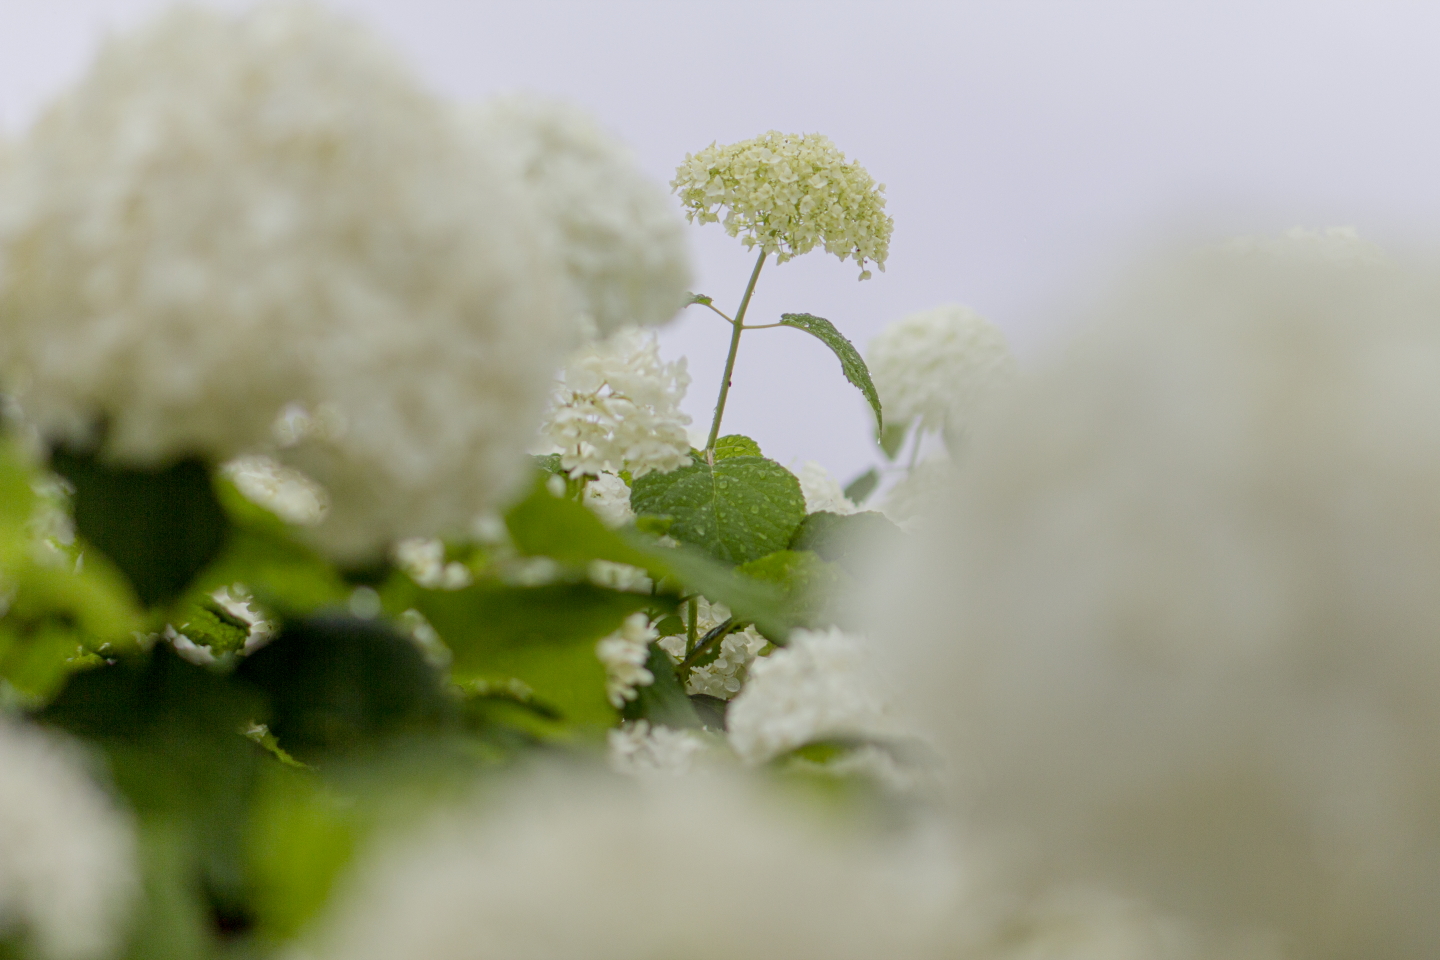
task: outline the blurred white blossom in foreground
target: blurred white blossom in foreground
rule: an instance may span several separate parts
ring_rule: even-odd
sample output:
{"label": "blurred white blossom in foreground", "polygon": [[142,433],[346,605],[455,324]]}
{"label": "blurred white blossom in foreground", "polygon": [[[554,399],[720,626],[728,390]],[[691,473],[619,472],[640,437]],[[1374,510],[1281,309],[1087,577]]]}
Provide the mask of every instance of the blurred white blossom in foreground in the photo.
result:
{"label": "blurred white blossom in foreground", "polygon": [[545,439],[560,451],[562,467],[573,477],[628,470],[637,478],[653,471],[668,472],[690,463],[690,445],[686,428],[691,418],[679,409],[690,381],[684,358],[670,363],[662,362],[655,336],[629,327],[602,341],[581,348],[567,362],[562,383],[557,389],[543,433]]}
{"label": "blurred white blossom in foreground", "polygon": [[649,326],[670,320],[684,304],[691,279],[682,221],[673,211],[663,188],[644,174],[629,151],[580,109],[528,96],[512,96],[492,100],[475,112],[475,134],[485,148],[493,150],[528,187],[552,232],[573,293],[574,311],[603,335],[632,324]]}
{"label": "blurred white blossom in foreground", "polygon": [[421,957],[431,960],[627,960],[682,957],[693,960],[866,960],[926,957],[940,912],[954,894],[954,875],[932,846],[849,832],[816,810],[713,771],[706,776],[622,778],[556,773],[511,786],[468,809],[444,815],[407,842],[384,847],[365,864],[328,919],[316,955],[322,960]]}
{"label": "blurred white blossom in foreground", "polygon": [[703,734],[691,729],[676,729],[661,725],[652,725],[647,721],[642,719],[630,722],[607,732],[608,760],[610,767],[618,773],[637,775],[665,774],[678,776],[688,774],[698,757],[706,753],[710,746]]}
{"label": "blurred white blossom in foreground", "polygon": [[87,441],[104,424],[104,455],[133,463],[159,463],[188,453],[221,460],[271,447],[271,427],[284,411],[299,409],[307,428],[281,440],[277,456],[324,486],[330,511],[307,535],[343,561],[372,559],[396,539],[459,531],[500,496],[524,469],[522,452],[543,407],[547,378],[576,335],[547,216],[500,154],[470,132],[452,108],[423,89],[391,52],[350,21],[315,6],[275,4],[232,15],[197,7],[176,8],[134,32],[109,38],[88,75],[51,106],[17,147],[0,192],[0,372],[30,418],[48,438]]}
{"label": "blurred white blossom in foreground", "polygon": [[876,634],[896,658],[911,701],[949,752],[960,814],[1011,855],[1019,883],[1092,882],[1141,896],[1224,937],[1273,937],[1296,957],[1381,960],[1440,956],[1440,763],[1440,589],[1440,278],[1384,264],[1356,240],[1304,233],[1280,243],[1214,249],[1153,273],[1116,301],[1061,362],[1020,386],[1015,405],[976,441],[947,511],[921,531],[920,546],[877,591]]}
{"label": "blurred white blossom in foreground", "polygon": [[139,891],[133,828],[89,777],[78,751],[54,734],[0,718],[0,942],[16,936],[30,940],[50,960],[86,960],[110,955],[123,933],[127,913]]}

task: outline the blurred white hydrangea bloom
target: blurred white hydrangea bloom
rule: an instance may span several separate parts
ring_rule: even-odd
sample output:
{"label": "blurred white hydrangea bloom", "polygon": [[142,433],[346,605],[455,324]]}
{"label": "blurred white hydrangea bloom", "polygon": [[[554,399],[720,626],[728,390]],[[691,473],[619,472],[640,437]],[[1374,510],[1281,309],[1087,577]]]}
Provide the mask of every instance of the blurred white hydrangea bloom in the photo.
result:
{"label": "blurred white hydrangea bloom", "polygon": [[596,654],[606,669],[606,690],[609,701],[617,709],[638,696],[637,688],[654,683],[654,674],[645,666],[648,655],[648,644],[659,636],[645,613],[634,613],[627,617],[619,630],[597,642]]}
{"label": "blurred white hydrangea bloom", "polygon": [[969,308],[950,303],[913,314],[890,324],[869,343],[865,358],[889,424],[917,423],[920,431],[942,433],[951,444],[968,432],[974,419],[997,388],[1013,378],[1016,364],[1001,330]]}
{"label": "blurred white hydrangea bloom", "polygon": [[861,280],[869,278],[868,261],[883,271],[894,221],[885,214],[884,184],[878,185],[857,161],[849,161],[827,136],[816,134],[787,134],[771,131],[758,137],[725,146],[712,145],[696,154],[687,154],[671,185],[685,207],[690,222],[721,222],[730,237],[741,236],[748,249],[758,247],[782,262],[820,246],[842,260],[853,259],[861,266]]}
{"label": "blurred white hydrangea bloom", "polygon": [[128,913],[140,891],[133,827],[88,775],[79,752],[53,734],[0,717],[0,941],[18,936],[32,943],[48,960],[89,960],[113,955],[125,930]]}
{"label": "blurred white hydrangea bloom", "polygon": [[721,640],[719,652],[715,659],[709,663],[692,669],[686,684],[687,694],[702,694],[728,700],[735,696],[741,689],[746,680],[748,668],[769,642],[752,624],[743,630],[728,634]]}
{"label": "blurred white hydrangea bloom", "polygon": [[690,382],[684,357],[671,363],[662,362],[655,336],[630,328],[581,349],[570,357],[543,431],[544,438],[560,450],[562,466],[574,477],[628,469],[635,478],[653,471],[668,472],[690,463],[690,446],[686,428],[691,418],[678,407]]}
{"label": "blurred white hydrangea bloom", "polygon": [[897,734],[897,726],[881,695],[876,665],[861,639],[834,628],[824,631],[800,629],[793,631],[786,646],[750,663],[744,687],[731,703],[725,718],[730,745],[747,764],[760,764],[815,740],[836,737],[888,738]]}
{"label": "blurred white hydrangea bloom", "polygon": [[607,732],[608,762],[613,771],[629,775],[644,775],[661,774],[682,776],[690,772],[696,760],[710,749],[710,745],[703,735],[693,730],[679,730],[661,725],[653,726],[643,718]]}
{"label": "blurred white hydrangea bloom", "polygon": [[473,578],[470,569],[463,563],[445,560],[446,550],[444,542],[435,538],[411,537],[399,541],[394,547],[392,553],[393,562],[419,585],[431,589],[456,590],[471,585]]}
{"label": "blurred white hydrangea bloom", "polygon": [[824,466],[813,460],[804,463],[797,475],[805,501],[806,513],[825,512],[847,515],[859,512],[859,508],[845,496],[843,488],[829,473]]}
{"label": "blurred white hydrangea bloom", "polygon": [[18,147],[0,198],[0,374],[47,437],[85,440],[103,422],[106,455],[145,464],[195,452],[219,460],[267,447],[273,422],[290,405],[335,411],[334,430],[301,439],[280,455],[326,487],[331,510],[310,535],[342,559],[372,555],[402,535],[433,535],[466,523],[523,471],[521,451],[543,404],[547,375],[574,338],[556,263],[523,184],[471,143],[451,109],[423,90],[387,50],[346,19],[313,6],[276,4],[230,15],[197,7],[178,7],[135,32],[108,39],[88,76],[53,104]]}
{"label": "blurred white hydrangea bloom", "polygon": [[541,776],[513,786],[487,803],[439,818],[410,840],[379,847],[324,923],[314,954],[320,960],[392,960],[397,957],[423,957],[429,960],[636,960],[643,957],[701,960],[902,960],[927,956],[940,904],[954,886],[944,862],[919,844],[888,843],[853,830],[848,836],[826,833],[825,817],[718,773],[704,777]]}
{"label": "blurred white hydrangea bloom", "polygon": [[574,295],[574,309],[604,335],[627,325],[653,325],[669,321],[684,304],[691,279],[682,225],[660,185],[648,179],[627,149],[580,109],[528,96],[509,96],[487,102],[474,116],[474,132],[484,146],[499,155],[527,186],[553,231]]}
{"label": "blurred white hydrangea bloom", "polygon": [[634,513],[630,503],[631,490],[622,477],[612,471],[602,471],[586,484],[583,501],[608,527],[615,528],[622,527],[634,519]]}
{"label": "blurred white hydrangea bloom", "polygon": [[1440,782],[1434,752],[1440,737],[1440,506],[1440,279],[1379,262],[1357,241],[1302,236],[1276,246],[1211,251],[1144,278],[1054,367],[1021,387],[1016,401],[975,446],[964,479],[877,596],[876,632],[893,651],[912,701],[949,752],[964,815],[1000,837],[1030,837],[1015,864],[1021,876],[1106,885],[1222,931],[1269,930],[1304,958],[1440,956],[1440,916],[1432,906],[1440,881]]}

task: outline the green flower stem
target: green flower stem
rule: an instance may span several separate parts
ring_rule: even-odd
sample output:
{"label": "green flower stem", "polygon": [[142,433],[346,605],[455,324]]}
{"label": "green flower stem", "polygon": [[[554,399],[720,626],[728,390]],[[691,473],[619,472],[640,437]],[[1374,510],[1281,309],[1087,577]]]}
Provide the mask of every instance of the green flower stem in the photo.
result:
{"label": "green flower stem", "polygon": [[741,334],[744,328],[743,321],[760,273],[768,254],[763,249],[756,262],[735,317],[732,323],[732,335],[709,437],[706,446],[707,453],[713,451],[718,437],[724,410],[730,386]]}
{"label": "green flower stem", "polygon": [[697,637],[698,597],[691,597],[688,602],[687,613],[687,637],[685,649],[687,657],[692,653],[696,645]]}

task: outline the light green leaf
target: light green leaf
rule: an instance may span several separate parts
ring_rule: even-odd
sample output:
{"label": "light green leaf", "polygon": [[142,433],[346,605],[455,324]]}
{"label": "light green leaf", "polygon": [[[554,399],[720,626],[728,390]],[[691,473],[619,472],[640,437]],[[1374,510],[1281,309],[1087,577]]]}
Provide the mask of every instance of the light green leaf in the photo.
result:
{"label": "light green leaf", "polygon": [[877,429],[883,430],[883,415],[880,400],[863,359],[852,343],[839,332],[829,320],[806,313],[782,313],[781,324],[806,331],[825,343],[839,359],[845,378],[853,385],[858,388],[870,404],[877,419]]}
{"label": "light green leaf", "polygon": [[704,305],[708,306],[713,304],[713,299],[707,295],[690,293],[685,306],[694,305]]}
{"label": "light green leaf", "polygon": [[635,513],[674,517],[668,534],[683,543],[692,544],[725,563],[740,564],[784,548],[804,517],[804,499],[797,479],[780,465],[763,457],[739,456],[717,461],[713,468],[705,463],[692,464],[667,474],[652,473],[635,480],[630,501]]}
{"label": "light green leaf", "polygon": [[781,550],[738,567],[739,572],[754,579],[777,586],[785,591],[791,611],[805,626],[816,627],[827,625],[834,620],[828,616],[828,610],[833,600],[841,590],[853,586],[854,582],[838,565],[823,560],[815,553],[809,551]]}
{"label": "light green leaf", "polygon": [[760,447],[756,441],[744,435],[732,434],[718,438],[715,445],[714,456],[716,460],[745,456],[763,457]]}

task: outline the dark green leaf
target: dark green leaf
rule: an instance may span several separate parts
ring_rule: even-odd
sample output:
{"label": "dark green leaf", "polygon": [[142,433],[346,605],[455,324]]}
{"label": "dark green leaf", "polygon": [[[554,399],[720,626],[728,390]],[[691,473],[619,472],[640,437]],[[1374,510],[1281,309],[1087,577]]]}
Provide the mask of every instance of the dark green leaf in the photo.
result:
{"label": "dark green leaf", "polygon": [[714,456],[717,461],[723,459],[742,456],[762,457],[761,449],[757,442],[747,436],[736,434],[719,437],[715,443]]}
{"label": "dark green leaf", "polygon": [[160,468],[147,469],[103,463],[93,453],[62,446],[52,451],[51,466],[74,487],[73,504],[77,533],[87,542],[107,555],[131,582],[139,599],[148,607],[165,603],[180,594],[196,575],[220,553],[227,534],[227,519],[214,493],[208,468],[200,459],[188,458]]}
{"label": "dark green leaf", "polygon": [[720,698],[704,694],[696,694],[689,697],[692,705],[700,719],[702,726],[706,729],[722,734],[726,729],[726,718],[729,702]]}
{"label": "dark green leaf", "polygon": [[871,468],[854,479],[844,488],[843,492],[846,498],[856,505],[863,504],[877,488],[881,478],[878,469]]}
{"label": "dark green leaf", "polygon": [[271,707],[269,727],[282,747],[303,762],[312,763],[324,755],[372,745],[395,736],[438,729],[454,716],[455,703],[445,695],[440,674],[429,664],[417,646],[383,622],[331,614],[290,622],[263,648],[243,660],[235,675],[267,695]]}
{"label": "dark green leaf", "polygon": [[871,406],[877,421],[877,429],[883,429],[883,416],[880,400],[863,359],[852,343],[839,332],[829,320],[806,313],[788,313],[782,315],[780,322],[785,325],[806,331],[825,343],[839,359],[844,377],[862,393]]}
{"label": "dark green leaf", "polygon": [[214,912],[239,910],[246,895],[242,853],[248,797],[264,755],[238,732],[254,720],[263,720],[264,701],[253,691],[229,678],[183,661],[164,643],[145,656],[130,656],[72,676],[57,697],[35,718],[97,744],[106,753],[114,783],[135,812],[141,826],[148,905],[135,928],[143,946],[133,947],[132,956],[187,956],[173,947],[180,942],[205,943],[212,934]]}
{"label": "dark green leaf", "polygon": [[701,721],[677,676],[670,657],[653,642],[649,647],[646,667],[654,677],[653,683],[636,688],[637,698],[625,705],[622,714],[626,719],[646,719],[651,723],[679,729],[702,727]]}
{"label": "dark green leaf", "polygon": [[905,539],[905,533],[879,512],[866,511],[849,515],[819,512],[807,516],[792,538],[790,549],[798,551],[812,551],[824,560],[837,563],[854,576],[865,576],[875,557],[891,550]]}
{"label": "dark green leaf", "polygon": [[683,543],[693,544],[725,563],[742,563],[784,548],[804,516],[804,500],[796,477],[775,462],[756,456],[737,456],[715,462],[714,467],[698,462],[666,474],[651,473],[634,481],[630,500],[635,513],[674,517],[668,534]]}
{"label": "dark green leaf", "polygon": [[886,426],[877,433],[877,441],[886,457],[892,461],[898,455],[905,442],[911,424],[907,422],[898,424],[891,424]]}

